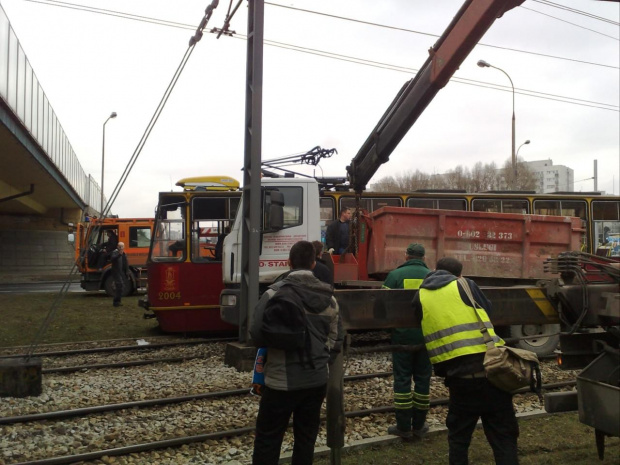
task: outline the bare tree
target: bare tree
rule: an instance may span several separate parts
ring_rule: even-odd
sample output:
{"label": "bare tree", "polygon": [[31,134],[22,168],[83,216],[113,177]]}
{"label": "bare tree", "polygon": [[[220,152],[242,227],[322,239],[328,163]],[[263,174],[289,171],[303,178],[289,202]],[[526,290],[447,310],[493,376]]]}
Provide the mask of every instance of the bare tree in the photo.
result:
{"label": "bare tree", "polygon": [[484,165],[480,162],[477,162],[472,169],[470,183],[468,187],[468,192],[482,192],[495,189],[499,186],[498,171],[494,162]]}
{"label": "bare tree", "polygon": [[384,177],[371,186],[371,190],[381,192],[408,192],[423,189],[457,189],[469,192],[482,192],[492,190],[504,190],[508,189],[521,190],[536,190],[536,177],[521,157],[517,162],[517,177],[516,184],[513,183],[514,179],[511,161],[509,158],[499,170],[494,162],[486,164],[477,162],[471,170],[466,167],[459,165],[446,173],[438,175],[429,175],[418,170],[406,172],[393,176]]}
{"label": "bare tree", "polygon": [[410,192],[422,189],[429,189],[431,183],[429,175],[416,170],[415,172],[408,171],[395,176],[389,176],[382,178],[376,183],[372,184],[371,190],[381,192]]}
{"label": "bare tree", "polygon": [[500,171],[505,184],[509,189],[519,191],[532,191],[536,190],[537,180],[534,172],[530,170],[527,164],[520,156],[516,164],[516,181],[511,159],[506,160],[503,167]]}
{"label": "bare tree", "polygon": [[454,189],[467,190],[468,184],[470,184],[470,180],[471,176],[468,168],[459,165],[444,175],[448,189]]}

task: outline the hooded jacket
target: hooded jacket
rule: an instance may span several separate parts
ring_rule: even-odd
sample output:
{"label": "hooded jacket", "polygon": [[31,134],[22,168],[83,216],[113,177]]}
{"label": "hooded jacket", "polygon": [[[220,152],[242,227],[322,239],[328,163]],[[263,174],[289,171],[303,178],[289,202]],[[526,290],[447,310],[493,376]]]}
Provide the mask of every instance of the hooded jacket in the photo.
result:
{"label": "hooded jacket", "polygon": [[[463,355],[443,361],[434,364],[435,375],[443,377],[454,376],[463,376],[483,371],[484,350],[478,353]],[[444,270],[438,270],[429,274],[420,287],[420,291],[414,298],[412,303],[417,321],[421,323],[424,317],[424,310],[421,299],[420,294],[426,291],[436,291],[445,290],[446,287],[458,278],[449,272]],[[491,303],[473,281],[465,278],[469,284],[473,296],[477,303],[488,313],[491,308]],[[457,283],[457,287],[460,299],[465,306],[472,307],[473,313],[473,304],[461,287]],[[445,308],[446,312],[459,310],[457,309]],[[432,298],[432,293],[428,293],[428,298]],[[504,343],[498,338],[499,345]]]}
{"label": "hooded jacket", "polygon": [[[310,336],[310,347],[309,354],[301,354],[297,351],[286,351],[268,347],[266,362],[264,366],[265,383],[270,389],[289,391],[318,387],[326,384],[328,379],[328,364],[331,357],[342,349],[343,334],[338,305],[333,295],[331,286],[320,281],[308,270],[294,270],[283,279],[270,286],[260,299],[255,309],[250,334],[256,347],[263,347],[263,342],[261,328],[266,304],[281,286],[287,284],[292,286],[304,303]],[[305,358],[309,356],[311,363]]]}

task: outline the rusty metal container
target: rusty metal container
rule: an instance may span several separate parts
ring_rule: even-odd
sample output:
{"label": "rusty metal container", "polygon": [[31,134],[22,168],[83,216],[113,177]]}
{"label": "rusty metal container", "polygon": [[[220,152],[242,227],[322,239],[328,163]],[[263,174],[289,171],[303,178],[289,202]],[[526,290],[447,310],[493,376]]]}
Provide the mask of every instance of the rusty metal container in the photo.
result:
{"label": "rusty metal container", "polygon": [[450,256],[457,258],[464,264],[463,274],[469,276],[528,279],[549,278],[549,274],[543,274],[543,263],[546,258],[556,256],[561,252],[580,250],[582,236],[585,232],[580,218],[539,215],[475,212],[395,207],[384,207],[370,214],[372,232],[369,241],[367,264],[369,275],[379,275],[387,273],[404,262],[405,251],[409,243],[416,242],[424,245],[426,252],[426,263],[432,270],[439,258]]}

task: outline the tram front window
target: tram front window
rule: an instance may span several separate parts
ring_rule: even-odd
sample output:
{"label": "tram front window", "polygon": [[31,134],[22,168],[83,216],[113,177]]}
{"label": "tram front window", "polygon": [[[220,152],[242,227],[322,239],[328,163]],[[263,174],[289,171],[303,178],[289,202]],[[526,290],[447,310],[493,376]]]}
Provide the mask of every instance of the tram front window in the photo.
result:
{"label": "tram front window", "polygon": [[184,260],[186,255],[186,242],[184,232],[183,208],[184,204],[171,205],[160,207],[153,233],[154,234],[153,245],[151,251],[151,260],[155,262],[179,262]]}

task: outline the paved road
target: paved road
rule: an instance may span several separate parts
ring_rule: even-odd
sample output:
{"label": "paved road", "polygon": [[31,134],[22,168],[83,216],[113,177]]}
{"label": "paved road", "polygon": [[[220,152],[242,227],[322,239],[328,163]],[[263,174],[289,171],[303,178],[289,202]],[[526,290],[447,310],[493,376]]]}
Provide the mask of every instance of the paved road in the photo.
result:
{"label": "paved road", "polygon": [[[64,284],[63,282],[34,282],[30,283],[0,283],[0,293],[25,293],[48,292],[59,292]],[[81,288],[79,283],[70,283],[68,292],[86,292]]]}

